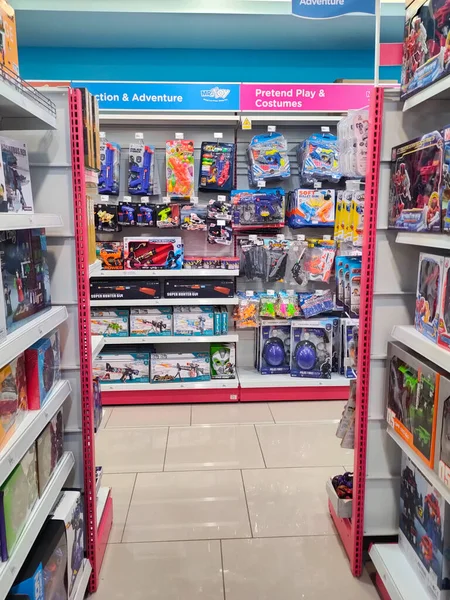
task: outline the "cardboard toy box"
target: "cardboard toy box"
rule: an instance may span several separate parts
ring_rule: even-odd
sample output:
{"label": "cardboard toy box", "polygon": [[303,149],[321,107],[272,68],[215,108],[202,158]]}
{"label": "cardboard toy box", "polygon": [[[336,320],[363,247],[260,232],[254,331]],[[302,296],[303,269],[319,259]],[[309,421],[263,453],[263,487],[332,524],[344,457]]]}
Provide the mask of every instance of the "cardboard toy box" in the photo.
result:
{"label": "cardboard toy box", "polygon": [[93,308],[91,310],[91,335],[102,335],[106,337],[129,337],[129,309],[110,309],[106,310]]}
{"label": "cardboard toy box", "polygon": [[28,405],[29,410],[39,410],[46,402],[54,384],[61,379],[60,366],[60,345],[59,332],[55,331],[53,334],[38,341],[25,351],[26,377],[27,383]]}
{"label": "cardboard toy box", "polygon": [[6,444],[14,432],[22,417],[27,409],[27,394],[25,370],[25,359],[23,353],[15,359],[0,369],[0,448]]}
{"label": "cardboard toy box", "polygon": [[417,285],[415,315],[415,328],[421,333],[432,341],[436,343],[438,339],[438,332],[440,320],[440,301],[444,275],[444,257],[433,254],[424,253],[420,253]]}
{"label": "cardboard toy box", "polygon": [[435,470],[439,475],[440,479],[450,488],[450,380],[449,376],[441,375],[439,385],[438,414],[437,418],[436,435]]}
{"label": "cardboard toy box", "polygon": [[131,352],[127,353],[123,352],[109,353],[103,352],[94,360],[93,367],[93,378],[99,378],[100,384],[137,383],[149,383],[149,354],[144,352]]}
{"label": "cardboard toy box", "polygon": [[438,345],[450,351],[450,257],[445,257],[444,259],[439,307]]}
{"label": "cardboard toy box", "polygon": [[171,307],[163,307],[159,308],[156,307],[152,308],[131,308],[130,313],[130,336],[171,336],[173,327],[173,316]]}
{"label": "cardboard toy box", "polygon": [[308,189],[297,189],[289,194],[286,214],[288,226],[295,229],[305,227],[330,227],[334,226],[335,218],[335,190],[329,189],[318,189],[314,190]]}
{"label": "cardboard toy box", "polygon": [[142,278],[134,280],[132,279],[120,280],[111,279],[105,280],[90,280],[90,294],[91,300],[136,300],[157,299],[161,298],[161,282],[157,279],[152,280]]}
{"label": "cardboard toy box", "polygon": [[25,142],[15,140],[10,138],[0,137],[2,170],[0,168],[0,212],[19,213],[25,213],[30,214],[34,213],[34,208],[27,146]]}
{"label": "cardboard toy box", "polygon": [[195,352],[193,353],[158,353],[152,353],[150,357],[150,371],[152,383],[169,383],[174,381],[187,382],[210,381],[210,357],[208,352]]}
{"label": "cardboard toy box", "polygon": [[344,318],[340,320],[339,326],[340,328],[339,338],[340,342],[339,365],[339,372],[347,378],[354,379],[357,375],[359,328],[359,320],[357,319]]}
{"label": "cardboard toy box", "polygon": [[333,350],[332,338],[333,334],[333,324],[328,320],[320,321],[320,320],[291,321],[291,376],[296,377],[331,379]]}
{"label": "cardboard toy box", "polygon": [[42,496],[47,484],[51,477],[57,465],[63,454],[64,439],[63,413],[61,409],[50,421],[37,439],[37,463],[38,475],[39,495]]}
{"label": "cardboard toy box", "polygon": [[213,306],[175,306],[173,314],[173,329],[174,335],[187,336],[191,336],[214,335],[215,331],[214,310]]}
{"label": "cardboard toy box", "polygon": [[183,264],[184,254],[184,247],[182,238],[178,237],[157,238],[151,237],[124,237],[125,270],[137,270],[141,269],[145,270],[156,269],[181,269]]}
{"label": "cardboard toy box", "polygon": [[259,331],[258,360],[258,370],[263,374],[290,373],[290,346],[291,326],[284,320],[262,320]]}
{"label": "cardboard toy box", "polygon": [[235,295],[235,279],[208,279],[200,278],[197,282],[194,277],[189,279],[166,279],[164,285],[164,295],[168,298],[233,298]]}
{"label": "cardboard toy box", "polygon": [[8,75],[19,75],[18,47],[16,29],[15,10],[6,0],[0,0],[0,42],[1,46],[0,57],[0,64],[4,65],[9,72]]}
{"label": "cardboard toy box", "polygon": [[211,367],[211,379],[236,379],[236,350],[234,344],[222,343],[212,343],[210,347]]}
{"label": "cardboard toy box", "polygon": [[123,242],[96,242],[96,256],[102,262],[101,270],[124,270],[123,247]]}

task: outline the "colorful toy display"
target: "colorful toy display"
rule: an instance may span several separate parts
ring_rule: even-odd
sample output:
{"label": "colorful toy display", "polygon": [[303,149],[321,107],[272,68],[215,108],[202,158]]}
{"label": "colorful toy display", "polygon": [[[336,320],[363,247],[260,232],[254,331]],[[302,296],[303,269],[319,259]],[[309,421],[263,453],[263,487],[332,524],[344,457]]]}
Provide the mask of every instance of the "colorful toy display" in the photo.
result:
{"label": "colorful toy display", "polygon": [[119,300],[128,299],[132,300],[147,299],[157,299],[161,298],[161,285],[160,280],[140,278],[138,279],[117,280],[113,279],[103,280],[90,280],[90,296],[92,300]]}
{"label": "colorful toy display", "polygon": [[118,219],[118,224],[122,227],[133,226],[137,226],[137,220],[138,204],[129,202],[119,202],[117,215]]}
{"label": "colorful toy display", "polygon": [[450,351],[450,257],[445,257],[444,259],[439,307],[438,345]]}
{"label": "colorful toy display", "polygon": [[236,379],[236,350],[234,344],[223,344],[225,343],[217,344],[213,343],[210,347],[211,373],[211,379]]}
{"label": "colorful toy display", "polygon": [[330,379],[332,371],[332,358],[333,354],[332,337],[333,333],[332,328],[332,324],[328,321],[320,321],[307,320],[303,321],[293,321],[291,327],[291,376],[296,377],[301,377]]}
{"label": "colorful toy display", "polygon": [[0,169],[0,212],[19,213],[34,213],[34,208],[27,146],[25,142],[15,140],[7,138],[1,137],[0,140],[2,159],[1,159],[3,169]]}
{"label": "colorful toy display", "polygon": [[98,193],[102,195],[113,195],[117,196],[119,194],[120,180],[120,153],[121,149],[119,144],[113,142],[109,142],[105,139],[100,142],[100,158],[101,164],[98,182]]}
{"label": "colorful toy display", "polygon": [[173,327],[174,335],[200,336],[205,335],[211,336],[215,334],[214,311],[213,306],[175,306],[173,313]]}
{"label": "colorful toy display", "polygon": [[332,312],[334,309],[333,295],[331,290],[317,290],[314,292],[304,292],[298,294],[301,313],[304,318],[310,318],[325,313]]}
{"label": "colorful toy display", "polygon": [[233,298],[235,294],[235,283],[234,279],[223,279],[217,278],[211,279],[201,278],[200,282],[193,282],[192,279],[175,279],[177,280],[166,279],[164,283],[165,297],[170,298]]}
{"label": "colorful toy display", "polygon": [[238,329],[258,328],[260,320],[259,318],[260,300],[259,295],[250,290],[246,292],[238,292],[238,304],[235,309],[233,317],[234,318],[237,330]]}
{"label": "colorful toy display", "polygon": [[158,183],[157,175],[155,146],[133,143],[129,147],[128,191],[129,195],[138,195],[145,196],[158,195],[160,191]]}
{"label": "colorful toy display", "polygon": [[97,257],[101,262],[101,266],[102,270],[124,270],[123,245],[121,242],[96,242],[96,251]]}
{"label": "colorful toy display", "polygon": [[291,326],[284,321],[273,320],[269,322],[265,320],[261,320],[259,335],[259,340],[257,346],[257,368],[261,374],[289,373],[290,369],[291,341]]}
{"label": "colorful toy display", "polygon": [[316,181],[331,182],[339,182],[342,176],[339,169],[339,154],[338,150],[337,137],[329,133],[323,133],[321,134],[315,134],[304,140],[302,144],[298,147],[297,153],[300,170],[300,179],[303,185],[313,185]]}
{"label": "colorful toy display", "polygon": [[194,142],[190,140],[172,140],[166,142],[166,176],[167,192],[168,196],[172,198],[189,199],[194,196]]}
{"label": "colorful toy display", "polygon": [[258,135],[253,137],[248,147],[249,167],[249,179],[250,185],[256,186],[260,180],[277,180],[289,178],[291,174],[290,162],[288,157],[287,146],[287,141],[283,135],[276,132]]}
{"label": "colorful toy display", "polygon": [[154,307],[150,308],[130,308],[130,336],[168,336],[172,335],[173,325],[172,311],[171,307]]}
{"label": "colorful toy display", "polygon": [[210,381],[210,357],[208,352],[195,352],[193,353],[180,353],[152,354],[150,367],[151,379],[151,383],[169,383],[175,381],[189,382]]}
{"label": "colorful toy display", "polygon": [[141,237],[124,237],[124,244],[125,269],[137,270],[142,269],[182,269],[184,254],[184,247],[182,238],[163,238]]}
{"label": "colorful toy display", "polygon": [[223,220],[227,222],[231,221],[233,217],[232,212],[232,206],[231,202],[227,200],[225,196],[223,196],[222,199],[211,199],[207,206],[207,218],[217,220]]}
{"label": "colorful toy display", "polygon": [[96,204],[94,208],[95,226],[96,230],[100,232],[111,233],[119,231],[121,228],[118,221],[118,206],[116,205],[101,203],[103,204]]}
{"label": "colorful toy display", "polygon": [[93,377],[99,379],[100,384],[135,383],[149,383],[149,354],[144,352],[140,353],[133,352],[125,353],[102,352],[94,361],[93,366]]}
{"label": "colorful toy display", "polygon": [[234,190],[230,193],[233,206],[233,228],[253,228],[284,226],[285,218],[285,191],[281,188],[262,190],[257,192],[249,190]]}
{"label": "colorful toy display", "polygon": [[91,308],[91,335],[100,335],[106,337],[127,337],[129,334],[129,309],[103,309]]}
{"label": "colorful toy display", "polygon": [[199,190],[216,191],[231,191],[233,185],[234,177],[235,147],[234,143],[202,142],[200,156]]}
{"label": "colorful toy display", "polygon": [[27,398],[27,392],[25,370],[25,359],[23,353],[15,359],[0,369],[0,448],[4,446],[13,434],[18,423],[20,423],[21,417],[28,407]]}
{"label": "colorful toy display", "polygon": [[50,421],[38,438],[36,444],[39,494],[41,497],[43,493],[52,475],[52,474],[63,454],[64,439],[63,414],[61,409]]}
{"label": "colorful toy display", "polygon": [[181,223],[181,229],[189,231],[207,231],[207,222],[206,222],[208,211],[207,207],[198,205],[188,204],[181,207],[180,221]]}
{"label": "colorful toy display", "polygon": [[327,189],[317,189],[313,190],[307,189],[297,189],[289,194],[286,212],[288,226],[295,229],[304,227],[317,226],[325,227],[334,226],[335,216],[335,190]]}
{"label": "colorful toy display", "polygon": [[309,282],[329,282],[334,264],[336,249],[335,241],[330,239],[323,239],[310,238],[295,241],[290,245],[287,258],[286,267],[286,277],[288,284],[297,284],[304,287]]}
{"label": "colorful toy display", "polygon": [[416,329],[431,340],[437,343],[440,319],[439,308],[442,287],[444,283],[444,258],[440,256],[421,252],[419,260],[419,269],[417,286],[415,316],[415,325]]}
{"label": "colorful toy display", "polygon": [[180,227],[180,206],[177,204],[165,204],[156,206],[155,211],[156,226],[159,228],[176,228]]}
{"label": "colorful toy display", "polygon": [[25,351],[26,378],[27,384],[28,408],[31,410],[38,410],[45,404],[54,385],[61,378],[60,367],[60,343],[59,332],[56,331],[48,337],[41,339]]}

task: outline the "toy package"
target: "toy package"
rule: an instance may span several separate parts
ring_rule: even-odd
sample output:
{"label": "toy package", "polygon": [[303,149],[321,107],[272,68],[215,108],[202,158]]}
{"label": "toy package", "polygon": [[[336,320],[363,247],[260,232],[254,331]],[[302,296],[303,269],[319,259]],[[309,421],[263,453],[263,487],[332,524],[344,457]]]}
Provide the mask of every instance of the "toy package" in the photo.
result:
{"label": "toy package", "polygon": [[166,176],[167,194],[170,198],[189,199],[194,196],[194,142],[190,140],[171,140],[166,142]]}
{"label": "toy package", "polygon": [[168,336],[172,335],[172,307],[132,308],[130,308],[130,336]]}
{"label": "toy package", "polygon": [[220,343],[221,344],[212,343],[210,347],[211,369],[211,379],[236,379],[236,352],[234,344],[230,344]]}
{"label": "toy package", "polygon": [[127,337],[129,334],[129,309],[105,309],[91,308],[91,335],[101,335],[105,337]]}
{"label": "toy package", "polygon": [[444,257],[432,254],[421,253],[419,259],[419,269],[417,286],[415,316],[415,328],[433,342],[437,342],[440,319],[440,301],[442,288],[445,286],[444,277]]}
{"label": "toy package", "polygon": [[359,318],[360,308],[361,273],[362,273],[362,256],[351,256],[349,257],[345,257],[344,266],[344,308],[348,313],[351,318]]}
{"label": "toy package", "polygon": [[215,334],[214,319],[214,310],[212,306],[175,306],[173,313],[173,327],[174,335],[178,335],[197,336],[206,335],[210,336]]}
{"label": "toy package", "polygon": [[347,378],[352,379],[357,377],[359,338],[359,319],[344,318],[339,320],[340,332],[340,344],[339,367],[339,372]]}
{"label": "toy package", "polygon": [[208,243],[213,244],[228,245],[228,246],[232,244],[232,237],[233,231],[231,226],[225,223],[225,221],[217,221],[208,223],[208,230],[207,237]]}
{"label": "toy package", "polygon": [[216,199],[211,199],[207,206],[207,218],[215,220],[223,220],[227,222],[231,222],[233,217],[232,210],[232,206],[231,202],[226,199],[226,196],[222,196],[222,199],[220,196]]}
{"label": "toy package", "polygon": [[108,233],[117,232],[121,230],[118,219],[118,207],[117,205],[101,203],[102,204],[95,204],[94,209],[95,225],[96,231]]}
{"label": "toy package", "polygon": [[63,413],[61,409],[50,421],[37,439],[36,445],[39,495],[41,497],[57,465],[63,454],[64,438]]}
{"label": "toy package", "polygon": [[135,237],[124,237],[125,270],[176,269],[182,269],[184,254],[184,247],[182,238],[171,238]]}
{"label": "toy package", "polygon": [[2,560],[7,561],[23,529],[38,498],[38,491],[35,444],[33,444],[0,489],[0,531]]}
{"label": "toy package", "polygon": [[10,438],[28,407],[25,368],[25,359],[23,353],[6,365],[0,369],[0,448],[4,446]]}
{"label": "toy package", "polygon": [[259,311],[260,307],[260,298],[258,293],[249,290],[245,292],[238,291],[238,304],[235,308],[233,317],[235,321],[236,328],[239,329],[258,328],[260,321]]}
{"label": "toy package", "polygon": [[161,298],[161,282],[157,279],[151,279],[140,278],[136,279],[119,280],[111,279],[90,280],[90,296],[91,300],[136,300],[157,299]]}
{"label": "toy package", "polygon": [[163,204],[155,207],[155,214],[156,226],[159,228],[176,228],[180,227],[180,204]]}
{"label": "toy package", "polygon": [[119,195],[120,179],[120,153],[121,149],[119,144],[113,142],[109,142],[105,139],[103,139],[100,144],[100,158],[101,164],[98,182],[98,193],[102,195]]}
{"label": "toy package", "polygon": [[78,590],[77,580],[83,572],[84,568],[84,517],[83,502],[81,495],[78,491],[64,491],[58,503],[53,511],[52,520],[63,524],[64,526],[67,548],[67,571],[66,575],[67,579],[69,599],[73,597]]}
{"label": "toy package", "polygon": [[18,327],[18,322],[37,313],[51,305],[50,284],[50,279],[47,261],[47,251],[46,238],[42,230],[28,230],[6,231],[0,232],[0,259],[7,330],[11,331]]}
{"label": "toy package", "polygon": [[336,251],[336,245],[334,240],[328,239],[318,239],[308,238],[307,240],[301,239],[293,242],[288,254],[288,258],[286,267],[287,279],[288,284],[297,284],[301,286],[305,286],[310,282],[314,282],[318,281],[328,283],[330,280],[333,268]]}
{"label": "toy package", "polygon": [[169,353],[161,354],[151,353],[151,359],[150,370],[152,383],[169,383],[173,381],[188,382],[210,381],[210,357],[208,352],[195,352],[193,353]]}
{"label": "toy package", "polygon": [[449,553],[450,549],[450,514],[445,500],[420,471],[413,462],[406,454],[402,453],[400,498],[399,546],[411,565],[415,572],[424,583],[427,591],[426,596],[437,600],[443,600],[448,598],[450,575]]}
{"label": "toy package", "polygon": [[231,191],[233,185],[234,177],[235,147],[233,143],[206,142],[202,142],[200,156],[199,190],[212,191]]}
{"label": "toy package", "polygon": [[189,231],[207,231],[207,226],[206,220],[207,218],[208,210],[206,206],[201,206],[193,204],[182,205],[180,215],[181,229]]}
{"label": "toy package", "polygon": [[313,292],[300,292],[298,295],[299,301],[299,305],[302,317],[306,318],[310,318],[324,313],[328,313],[334,310],[333,294],[332,294],[331,290],[317,290]]}
{"label": "toy package", "polygon": [[300,169],[300,179],[303,185],[314,185],[315,181],[331,182],[338,183],[342,176],[339,170],[339,154],[336,136],[329,133],[323,133],[321,134],[314,134],[305,140],[298,148],[298,161]]}
{"label": "toy package", "polygon": [[41,339],[25,351],[26,378],[27,386],[28,406],[29,410],[39,410],[46,402],[55,383],[61,379],[60,366],[60,343],[59,332],[57,330],[49,336]]}
{"label": "toy package", "polygon": [[291,322],[291,376],[298,377],[331,379],[332,368],[333,346],[332,344],[333,328],[332,324],[327,320],[323,321],[304,320]]}
{"label": "toy package", "polygon": [[249,179],[250,185],[256,186],[259,180],[276,180],[289,178],[291,174],[290,162],[288,156],[287,141],[283,135],[276,132],[258,135],[253,137],[248,147],[249,167]]}
{"label": "toy package", "polygon": [[8,75],[14,76],[19,74],[18,49],[16,27],[16,21],[14,8],[5,0],[0,0],[0,28],[2,52],[0,54],[0,64],[6,68]]}
{"label": "toy package", "polygon": [[235,279],[225,279],[217,278],[211,279],[201,278],[198,283],[193,281],[192,279],[175,279],[177,280],[166,279],[164,283],[164,297],[169,298],[233,298],[235,294]]}
{"label": "toy package", "polygon": [[290,372],[291,326],[283,320],[261,320],[259,342],[258,346],[257,367],[261,374],[286,374]]}
{"label": "toy package", "polygon": [[243,273],[248,281],[256,279],[265,279],[266,271],[266,257],[264,247],[264,240],[255,235],[248,238],[240,239],[238,241],[238,246]]}
{"label": "toy package", "polygon": [[93,392],[94,414],[94,430],[96,433],[99,429],[102,421],[103,411],[102,405],[101,390],[100,385],[98,379],[94,378],[93,381]]}
{"label": "toy package", "polygon": [[285,191],[281,188],[270,189],[257,191],[245,190],[235,190],[231,192],[231,198],[233,206],[233,228],[254,228],[259,229],[264,226],[271,227],[283,227],[285,222]]}
{"label": "toy package", "polygon": [[369,111],[365,109],[354,111],[349,111],[347,116],[343,117],[338,124],[339,169],[343,176],[350,178],[361,178],[366,176],[368,148],[369,116]]}
{"label": "toy package", "polygon": [[438,345],[450,351],[450,258],[445,256],[444,260],[439,307]]}
{"label": "toy package", "polygon": [[129,149],[128,193],[131,195],[138,195],[145,196],[158,195],[160,192],[157,171],[155,147],[141,143],[131,143]]}
{"label": "toy package", "polygon": [[153,227],[155,224],[155,207],[152,205],[144,203],[139,203],[141,204],[137,204],[136,219],[136,226],[141,227]]}
{"label": "toy package", "polygon": [[353,246],[361,248],[363,244],[364,222],[365,196],[364,191],[355,191],[352,196],[350,215],[350,229],[352,237]]}
{"label": "toy package", "polygon": [[287,221],[287,225],[294,229],[313,226],[326,227],[334,226],[335,216],[335,190],[327,189],[297,189],[289,194],[288,205],[286,211]]}
{"label": "toy package", "polygon": [[124,270],[123,247],[123,242],[96,242],[96,250],[97,258],[102,262],[101,266],[102,270]]}
{"label": "toy package", "polygon": [[264,239],[264,255],[266,267],[265,270],[265,280],[270,283],[279,282],[283,282],[286,273],[287,259],[291,241],[279,238],[281,239]]}
{"label": "toy package", "polygon": [[137,220],[138,204],[130,202],[119,202],[117,215],[118,217],[118,224],[122,227],[133,226],[137,226]]}
{"label": "toy package", "polygon": [[436,437],[435,466],[435,471],[438,472],[440,479],[445,483],[447,487],[450,487],[450,380],[447,375],[441,375],[439,382],[438,414],[437,418]]}
{"label": "toy package", "polygon": [[19,213],[25,213],[30,214],[34,213],[34,208],[27,146],[25,142],[15,140],[7,138],[0,137],[0,141],[2,158],[2,165],[3,169],[0,169],[0,212]]}
{"label": "toy package", "polygon": [[149,383],[149,353],[111,353],[103,352],[94,360],[93,367],[93,377],[98,378],[101,384],[108,383],[112,384],[125,383]]}

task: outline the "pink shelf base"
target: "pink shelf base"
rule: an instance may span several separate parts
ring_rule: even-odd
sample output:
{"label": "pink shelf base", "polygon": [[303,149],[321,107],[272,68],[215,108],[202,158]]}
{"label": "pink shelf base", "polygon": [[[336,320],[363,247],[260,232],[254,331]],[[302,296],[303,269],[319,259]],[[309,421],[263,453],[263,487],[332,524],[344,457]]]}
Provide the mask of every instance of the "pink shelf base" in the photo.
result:
{"label": "pink shelf base", "polygon": [[330,513],[341,540],[348,556],[351,561],[353,554],[352,529],[351,520],[338,517],[335,512],[330,500],[328,504]]}
{"label": "pink shelf base", "polygon": [[96,580],[99,581],[99,577],[110,534],[113,521],[113,500],[110,492],[106,503],[102,517],[98,528],[97,539],[97,569]]}
{"label": "pink shelf base", "polygon": [[168,390],[160,389],[155,386],[156,389],[137,391],[125,391],[102,392],[102,403],[104,406],[125,405],[177,404],[188,403],[235,402],[239,400],[239,388],[210,389],[198,389]]}
{"label": "pink shelf base", "polygon": [[329,387],[310,387],[262,388],[240,388],[240,402],[251,402],[268,401],[272,402],[281,401],[317,401],[340,400],[347,400],[349,393],[349,386]]}

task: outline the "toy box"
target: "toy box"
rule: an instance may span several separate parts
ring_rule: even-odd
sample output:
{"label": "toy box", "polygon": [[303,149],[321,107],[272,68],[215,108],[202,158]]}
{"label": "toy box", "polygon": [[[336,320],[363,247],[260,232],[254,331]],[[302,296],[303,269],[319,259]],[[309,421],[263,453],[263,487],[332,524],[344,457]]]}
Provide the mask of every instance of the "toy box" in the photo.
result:
{"label": "toy box", "polygon": [[41,339],[25,351],[26,377],[27,385],[28,407],[31,410],[39,410],[47,401],[54,384],[61,379],[60,366],[60,345],[59,332],[55,331],[54,333],[47,337]]}
{"label": "toy box", "polygon": [[298,160],[300,171],[299,175],[302,184],[307,185],[312,185],[317,181],[331,182],[338,183],[342,176],[339,169],[339,154],[336,136],[330,133],[322,133],[320,134],[314,134],[304,140],[297,150]]}
{"label": "toy box", "polygon": [[212,244],[216,244],[228,246],[231,246],[233,238],[233,231],[230,225],[227,224],[223,221],[218,221],[214,222],[209,222],[207,228],[207,239],[208,243]]}
{"label": "toy box", "polygon": [[144,203],[139,203],[141,204],[137,204],[136,221],[136,226],[141,227],[153,227],[155,224],[155,207],[152,205]]}
{"label": "toy box", "polygon": [[233,185],[234,177],[235,145],[231,143],[207,142],[202,142],[200,155],[199,190],[212,191],[230,191]]}
{"label": "toy box", "polygon": [[259,180],[275,180],[289,178],[291,174],[290,162],[288,156],[287,140],[281,133],[274,132],[258,135],[253,137],[248,147],[249,167],[249,179],[250,185],[257,185]]}
{"label": "toy box", "polygon": [[106,310],[93,308],[91,310],[91,335],[101,335],[107,337],[127,337],[129,334],[129,309],[110,309]]}
{"label": "toy box", "polygon": [[93,391],[94,413],[94,429],[96,433],[100,427],[102,419],[103,413],[101,393],[101,390],[98,379],[94,378],[93,381]]}
{"label": "toy box", "polygon": [[183,269],[187,269],[188,270],[193,269],[195,270],[204,268],[204,258],[200,256],[189,256],[184,258]]}
{"label": "toy box", "polygon": [[444,272],[444,258],[435,254],[420,253],[415,312],[415,328],[421,333],[431,340],[437,343],[440,318],[440,305],[441,291],[443,286]]}
{"label": "toy box", "polygon": [[38,497],[38,489],[35,445],[33,444],[13,471],[4,484],[0,487],[0,531],[2,560],[6,561],[10,555],[26,523]]}
{"label": "toy box", "polygon": [[119,144],[103,140],[100,144],[100,158],[101,164],[98,182],[98,193],[102,195],[119,195],[120,179],[120,148]]}
{"label": "toy box", "polygon": [[303,321],[292,321],[291,326],[291,376],[298,377],[331,379],[333,348],[332,342],[333,328],[332,323],[328,321],[312,320],[305,320]]}
{"label": "toy box", "polygon": [[347,258],[346,256],[344,268],[344,308],[349,314],[351,318],[359,318],[360,308],[361,273],[362,273],[362,256],[352,256]]}
{"label": "toy box", "polygon": [[445,600],[448,596],[450,585],[450,565],[449,561],[450,543],[450,514],[445,500],[420,471],[409,457],[402,453],[400,492],[399,546],[411,565],[414,571],[424,583],[427,589],[427,596],[436,600]]}
{"label": "toy box", "polygon": [[136,300],[157,299],[161,298],[161,282],[157,279],[151,279],[140,278],[135,280],[126,278],[121,280],[109,279],[90,280],[90,294],[91,300],[121,300],[125,299]]}
{"label": "toy box", "polygon": [[438,345],[450,351],[450,258],[445,256],[444,260],[439,307]]}
{"label": "toy box", "polygon": [[117,232],[121,230],[118,219],[118,206],[113,204],[99,203],[101,204],[95,204],[94,209],[95,227],[97,231],[107,233]]}
{"label": "toy box", "polygon": [[184,257],[184,247],[182,238],[178,237],[174,238],[132,237],[124,237],[125,269],[137,270],[142,269],[146,270],[153,269],[181,269]]}
{"label": "toy box", "polygon": [[23,353],[15,359],[0,369],[0,448],[7,443],[28,407],[27,400],[27,393],[25,369],[25,359]]}
{"label": "toy box", "polygon": [[172,198],[189,199],[194,196],[194,142],[190,140],[171,140],[166,142],[166,177],[167,195]]}
{"label": "toy box", "polygon": [[166,229],[169,228],[180,228],[180,204],[167,204],[159,205],[155,207],[155,213],[156,227]]}
{"label": "toy box", "polygon": [[175,306],[173,313],[173,325],[174,335],[185,335],[189,336],[214,335],[215,330],[214,325],[214,310],[212,306]]}
{"label": "toy box", "polygon": [[119,202],[118,207],[118,225],[122,227],[137,226],[137,220],[138,204],[131,202]]}
{"label": "toy box", "polygon": [[130,336],[168,336],[172,335],[172,307],[163,307],[159,308],[156,307],[152,308],[130,308]]}
{"label": "toy box", "polygon": [[123,242],[96,242],[96,252],[97,258],[102,262],[101,266],[102,270],[124,270],[123,246]]}
{"label": "toy box", "polygon": [[128,184],[128,193],[131,195],[139,195],[143,196],[150,195],[154,195],[159,193],[159,186],[157,182],[156,156],[154,146],[132,143],[129,147],[129,161]]}
{"label": "toy box", "polygon": [[[3,208],[2,212],[23,213],[29,214],[34,213],[34,209],[27,144],[24,142],[2,137],[0,139],[2,157],[3,173],[0,173],[0,197],[3,196]],[[5,188],[1,189],[4,183],[6,189],[7,211],[4,210]]]}
{"label": "toy box", "polygon": [[206,381],[210,381],[210,357],[208,352],[195,352],[193,353],[183,353],[151,354],[150,372],[152,383],[169,383],[173,381],[191,382]]}
{"label": "toy box", "polygon": [[313,226],[328,227],[334,226],[335,216],[335,190],[329,189],[297,189],[289,194],[288,205],[286,210],[287,222],[288,226],[294,229]]}
{"label": "toy box", "polygon": [[0,57],[0,64],[2,65],[7,69],[8,75],[19,75],[18,49],[16,29],[15,11],[6,0],[0,0],[0,42],[1,46]]}
{"label": "toy box", "polygon": [[357,374],[359,338],[359,319],[345,318],[340,320],[340,349],[339,372],[347,378],[356,378]]}
{"label": "toy box", "polygon": [[76,582],[83,572],[84,568],[84,516],[83,503],[80,492],[75,491],[64,491],[63,494],[53,512],[52,520],[63,524],[64,526],[67,548],[67,578],[69,598],[72,598],[77,590],[78,586]]}
{"label": "toy box", "polygon": [[232,205],[226,196],[218,196],[218,198],[209,200],[207,207],[207,215],[208,219],[221,220],[228,222],[232,221]]}
{"label": "toy box", "polygon": [[170,298],[233,298],[235,295],[235,283],[234,279],[222,279],[218,278],[212,279],[206,279],[200,278],[198,282],[194,282],[192,279],[180,279],[172,280],[166,279],[164,283],[165,297]]}
{"label": "toy box", "polygon": [[234,190],[230,193],[233,206],[233,227],[252,227],[259,228],[262,226],[283,226],[285,221],[285,191],[281,188],[270,189],[257,191],[247,190]]}
{"label": "toy box", "polygon": [[64,438],[63,413],[61,409],[50,421],[37,439],[36,445],[37,453],[38,484],[39,490],[39,496],[42,496],[46,486],[63,454]]}
{"label": "toy box", "polygon": [[290,344],[291,326],[284,320],[262,320],[259,333],[260,340],[258,348],[259,350],[257,359],[258,369],[262,374],[274,374],[289,373],[290,369]]}
{"label": "toy box", "polygon": [[207,207],[193,204],[182,205],[180,215],[181,229],[189,231],[207,231],[207,226],[206,220],[207,218]]}
{"label": "toy box", "polygon": [[97,168],[93,153],[93,133],[92,94],[85,88],[80,88],[82,104],[83,133],[84,149],[84,157],[85,167],[93,169]]}
{"label": "toy box", "polygon": [[352,196],[350,220],[351,224],[350,228],[353,236],[352,242],[355,247],[362,247],[363,242],[364,224],[365,196],[365,191],[355,191]]}
{"label": "toy box", "polygon": [[226,344],[222,343],[218,344],[212,343],[210,347],[211,367],[211,379],[236,379],[236,352],[234,344]]}
{"label": "toy box", "polygon": [[149,354],[140,352],[120,353],[109,353],[103,352],[94,360],[93,367],[93,377],[98,378],[101,384],[106,383],[116,384],[117,383],[149,383]]}
{"label": "toy box", "polygon": [[446,375],[441,375],[439,383],[438,413],[437,417],[436,438],[435,463],[434,467],[440,478],[450,488],[450,378]]}
{"label": "toy box", "polygon": [[2,277],[7,330],[12,331],[18,326],[18,322],[39,312],[51,304],[49,272],[47,262],[47,253],[46,238],[42,230],[29,230],[7,231],[0,232],[0,260]]}

